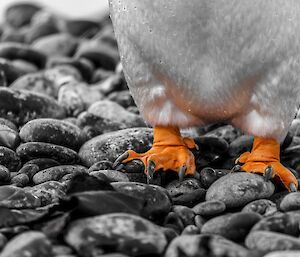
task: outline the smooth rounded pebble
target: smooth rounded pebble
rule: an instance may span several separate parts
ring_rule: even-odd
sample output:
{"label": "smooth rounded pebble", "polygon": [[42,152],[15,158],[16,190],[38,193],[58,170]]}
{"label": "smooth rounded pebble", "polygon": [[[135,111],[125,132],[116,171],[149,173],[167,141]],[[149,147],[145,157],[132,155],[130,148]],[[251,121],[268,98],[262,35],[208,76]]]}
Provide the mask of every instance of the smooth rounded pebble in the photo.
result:
{"label": "smooth rounded pebble", "polygon": [[217,234],[234,241],[238,241],[242,240],[247,235],[250,230],[261,218],[261,216],[255,213],[243,213],[239,212],[241,213],[236,213],[223,215],[213,218],[207,221],[203,226],[200,233],[209,234]]}
{"label": "smooth rounded pebble", "polygon": [[216,200],[215,201],[211,200],[213,201],[206,201],[198,204],[193,207],[193,212],[194,210],[195,214],[203,216],[213,216],[221,213],[225,211],[226,207],[226,206],[224,203],[224,202]]}
{"label": "smooth rounded pebble", "polygon": [[14,172],[18,170],[21,164],[20,158],[19,157],[16,153],[16,152],[6,147],[0,146],[0,165],[2,165],[6,167],[10,172]]}
{"label": "smooth rounded pebble", "polygon": [[300,192],[294,192],[287,194],[282,200],[280,204],[280,210],[284,211],[285,212],[295,210],[300,210]]}
{"label": "smooth rounded pebble", "polygon": [[20,143],[20,139],[19,135],[16,131],[5,125],[0,125],[0,146],[4,146],[9,148],[11,149],[15,149]]}
{"label": "smooth rounded pebble", "polygon": [[142,214],[145,217],[149,219],[160,219],[164,217],[170,210],[172,205],[171,200],[166,190],[162,187],[154,185],[148,185],[143,183],[133,182],[114,182],[110,184],[114,187],[114,189],[117,191],[146,201],[146,205]]}
{"label": "smooth rounded pebble", "polygon": [[249,203],[243,207],[242,212],[255,212],[263,216],[269,216],[275,214],[277,211],[277,207],[275,203],[270,200],[266,199],[258,199],[260,200],[255,200]]}
{"label": "smooth rounded pebble", "polygon": [[78,163],[79,159],[77,152],[71,149],[66,147],[48,143],[38,142],[30,142],[22,144],[15,150],[22,160],[26,161],[38,158],[48,158],[53,159],[61,163],[62,164],[71,164]]}
{"label": "smooth rounded pebble", "polygon": [[289,250],[299,250],[300,248],[300,243],[299,238],[288,235],[287,235],[280,233],[268,231],[255,231],[250,233],[249,234],[245,241],[246,246],[250,249],[254,249],[264,251]]}
{"label": "smooth rounded pebble", "polygon": [[300,255],[300,251],[275,251],[270,253],[269,253],[263,256],[264,257],[299,257]]}
{"label": "smooth rounded pebble", "polygon": [[97,177],[100,174],[102,174],[105,175],[109,182],[129,182],[129,179],[126,173],[120,171],[114,170],[100,170],[96,171],[93,171],[89,173],[89,174]]}
{"label": "smooth rounded pebble", "polygon": [[35,257],[49,257],[53,256],[52,251],[51,243],[43,233],[35,231],[29,231],[18,235],[9,241],[4,248],[1,254],[1,257],[24,257],[26,252],[26,256]]}
{"label": "smooth rounded pebble", "polygon": [[164,250],[167,244],[167,241],[162,229],[149,221],[138,216],[122,213],[114,213],[87,218],[74,221],[69,224],[65,237],[66,242],[71,246],[76,249],[77,252],[89,252],[98,247],[110,247],[111,251],[121,252],[132,256],[161,254]]}
{"label": "smooth rounded pebble", "polygon": [[83,166],[79,165],[59,165],[42,170],[35,174],[32,179],[35,184],[40,184],[49,181],[58,181],[68,174],[74,174],[87,173],[87,168]]}
{"label": "smooth rounded pebble", "polygon": [[274,192],[275,188],[272,182],[266,182],[262,176],[255,174],[243,172],[239,172],[235,173],[231,173],[219,179],[212,184],[207,191],[206,196],[206,200],[219,200],[224,202],[227,208],[240,207],[254,200],[270,197]]}
{"label": "smooth rounded pebble", "polygon": [[80,128],[75,125],[61,120],[55,119],[42,118],[44,119],[38,119],[32,120],[25,124],[21,129],[19,134],[23,142],[41,142],[50,143],[67,147],[76,150],[81,146],[85,139],[85,138]]}
{"label": "smooth rounded pebble", "polygon": [[130,129],[126,129],[97,136],[88,141],[80,148],[79,155],[82,161],[85,165],[89,167],[96,163],[100,161],[107,160],[113,162],[122,154],[127,150],[131,149],[137,152],[145,152],[150,149],[152,145],[153,133],[152,129],[146,128],[132,128]]}
{"label": "smooth rounded pebble", "polygon": [[168,247],[164,256],[167,257],[175,257],[190,256],[188,257],[205,256],[250,256],[249,251],[245,248],[223,237],[216,235],[181,235],[172,240]]}

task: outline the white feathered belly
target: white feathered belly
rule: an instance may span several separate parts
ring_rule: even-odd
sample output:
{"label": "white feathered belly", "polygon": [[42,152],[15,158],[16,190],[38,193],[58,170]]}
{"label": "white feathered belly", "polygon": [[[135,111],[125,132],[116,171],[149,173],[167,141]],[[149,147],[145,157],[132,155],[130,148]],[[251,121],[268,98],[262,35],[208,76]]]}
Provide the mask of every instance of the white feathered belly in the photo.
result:
{"label": "white feathered belly", "polygon": [[245,131],[256,135],[280,138],[286,131],[293,117],[295,109],[298,105],[300,84],[299,78],[300,26],[300,3],[296,0],[255,0],[251,1],[241,0],[191,0],[187,1],[177,0],[112,0],[110,4],[113,24],[118,42],[122,61],[129,88],[144,118],[152,125],[175,125],[181,127],[188,127],[221,120],[228,120]]}

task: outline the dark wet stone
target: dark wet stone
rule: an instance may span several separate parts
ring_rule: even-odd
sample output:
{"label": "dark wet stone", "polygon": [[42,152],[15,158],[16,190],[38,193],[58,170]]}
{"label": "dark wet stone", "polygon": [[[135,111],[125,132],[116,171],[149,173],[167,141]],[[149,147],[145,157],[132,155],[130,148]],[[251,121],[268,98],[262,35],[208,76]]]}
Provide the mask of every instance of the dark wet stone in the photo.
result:
{"label": "dark wet stone", "polygon": [[79,155],[82,161],[86,166],[90,167],[95,163],[99,161],[107,160],[113,162],[117,159],[117,157],[129,149],[135,150],[137,152],[144,152],[150,149],[152,145],[153,136],[152,129],[146,128],[132,128],[104,134],[91,139],[84,144],[79,151]]}
{"label": "dark wet stone", "polygon": [[25,90],[14,90],[7,88],[0,88],[0,116],[14,122],[15,124],[22,125],[29,121],[33,119],[46,117],[49,118],[65,118],[65,111],[55,100],[44,95],[32,92]]}
{"label": "dark wet stone", "polygon": [[0,189],[0,206],[3,207],[19,209],[26,208],[33,208],[41,206],[41,200],[29,192],[23,189],[14,186],[10,186],[6,185],[8,186],[1,186]]}
{"label": "dark wet stone", "polygon": [[87,37],[88,36],[90,37],[94,35],[98,32],[100,28],[99,23],[90,20],[86,20],[80,19],[82,20],[67,20],[65,23],[64,29],[70,34],[76,37],[80,37],[83,36]]}
{"label": "dark wet stone", "polygon": [[28,185],[30,181],[29,177],[27,177],[29,176],[23,173],[19,174],[18,174],[11,179],[11,184],[12,184],[18,187],[24,187]]}
{"label": "dark wet stone", "polygon": [[91,166],[88,171],[89,173],[94,171],[105,170],[112,170],[113,168],[113,163],[109,161],[100,161],[96,163]]}
{"label": "dark wet stone", "polygon": [[288,194],[287,194],[282,200],[280,204],[280,208],[281,210],[287,212],[285,211],[300,210],[300,192],[293,192]]}
{"label": "dark wet stone", "polygon": [[206,234],[215,234],[220,235],[228,239],[235,241],[242,241],[246,237],[250,230],[261,218],[261,216],[255,213],[243,213],[239,213],[227,214],[216,217],[209,220],[204,224],[201,230],[201,233]]}
{"label": "dark wet stone", "polygon": [[108,181],[113,182],[128,182],[130,181],[126,173],[120,171],[112,170],[97,170],[99,171],[94,171],[89,173],[90,175],[98,177],[100,173],[101,174],[105,175],[108,180]]}
{"label": "dark wet stone", "polygon": [[23,75],[27,73],[26,72],[15,65],[14,64],[12,61],[2,58],[0,58],[0,68],[2,73],[3,71],[4,78],[6,83],[5,83],[0,86],[5,86],[5,84],[9,85],[17,79]]}
{"label": "dark wet stone", "polygon": [[34,159],[30,160],[23,165],[23,166],[30,165],[35,165],[39,167],[39,170],[43,170],[51,167],[58,166],[61,164],[57,161],[49,158],[36,158],[38,159]]}
{"label": "dark wet stone", "polygon": [[250,249],[255,249],[270,252],[268,251],[285,250],[299,250],[300,248],[300,242],[298,237],[295,237],[275,232],[267,231],[255,231],[250,233],[247,237],[245,242],[246,246]]}
{"label": "dark wet stone", "polygon": [[200,182],[197,180],[192,178],[188,178],[181,182],[179,180],[175,180],[166,185],[166,188],[168,192],[172,198],[174,204],[182,205],[186,206],[191,207],[200,202],[204,200],[206,192],[206,190],[202,188]]}
{"label": "dark wet stone", "polygon": [[217,235],[181,235],[183,236],[176,237],[169,245],[164,256],[167,257],[179,257],[186,256],[190,257],[207,256],[211,256],[220,257],[224,256],[231,257],[244,257],[251,256],[247,249],[229,240]]}
{"label": "dark wet stone", "polygon": [[11,149],[15,149],[20,143],[20,138],[18,133],[14,130],[5,125],[1,125],[0,123],[0,146],[3,146]]}
{"label": "dark wet stone", "polygon": [[271,181],[266,182],[262,176],[255,174],[243,172],[239,172],[237,173],[231,173],[227,175],[220,178],[211,185],[207,191],[206,196],[206,200],[219,200],[224,202],[227,208],[238,207],[243,206],[248,203],[254,200],[270,197],[274,192],[274,185]]}
{"label": "dark wet stone", "polygon": [[15,151],[3,146],[0,146],[0,165],[2,165],[6,167],[10,172],[14,172],[17,171],[21,164],[20,160]]}
{"label": "dark wet stone", "polygon": [[173,205],[172,211],[178,215],[182,221],[185,227],[189,225],[194,225],[194,221],[195,215],[194,211],[190,208],[185,206],[177,205]]}
{"label": "dark wet stone", "polygon": [[95,102],[94,104],[89,107],[88,112],[96,116],[126,125],[127,128],[140,127],[145,127],[145,123],[141,117],[141,116],[128,112],[127,110],[120,105],[115,102],[114,102],[107,100],[103,100],[101,101]]}
{"label": "dark wet stone", "polygon": [[84,82],[73,81],[66,83],[60,88],[58,95],[58,102],[67,110],[68,114],[74,116],[78,116],[82,112],[88,107],[94,103],[103,99],[103,94],[99,91],[97,87],[90,86]]}
{"label": "dark wet stone", "polygon": [[255,212],[263,216],[269,216],[274,214],[277,212],[277,208],[275,203],[267,199],[260,199],[251,202],[244,206],[244,207],[242,210],[242,212]]}
{"label": "dark wet stone", "polygon": [[78,163],[79,159],[78,155],[75,151],[71,149],[66,147],[48,143],[38,142],[30,142],[22,144],[15,150],[22,160],[26,161],[38,158],[48,158],[53,159],[60,162],[62,164],[71,164]]}
{"label": "dark wet stone", "polygon": [[115,190],[122,193],[141,199],[146,201],[146,204],[141,215],[146,218],[155,220],[156,219],[163,219],[166,214],[170,211],[172,203],[166,190],[159,186],[143,184],[144,183],[128,182],[115,182],[111,184]]}
{"label": "dark wet stone", "polygon": [[41,142],[50,143],[67,147],[76,150],[82,145],[85,140],[85,136],[82,132],[80,128],[73,124],[56,119],[49,119],[43,118],[45,119],[38,119],[32,120],[27,123],[21,128],[20,132],[20,136],[23,142]]}
{"label": "dark wet stone", "polygon": [[145,219],[134,215],[119,213],[115,213],[77,220],[71,223],[70,224],[65,235],[65,239],[68,244],[75,248],[78,253],[90,253],[93,249],[109,247],[110,251],[115,251],[127,254],[131,256],[162,254],[167,244],[166,238],[161,228]]}
{"label": "dark wet stone", "polygon": [[14,3],[7,8],[5,12],[5,21],[10,25],[16,28],[19,28],[30,23],[32,18],[34,14],[40,10],[39,6],[33,3]]}
{"label": "dark wet stone", "polygon": [[290,235],[293,236],[297,236],[299,235],[299,231],[300,213],[298,212],[289,212],[287,213],[277,213],[272,216],[264,218],[260,221],[252,228],[251,233],[255,231],[270,231],[277,232]]}
{"label": "dark wet stone", "polygon": [[51,243],[43,233],[35,231],[29,231],[21,234],[15,237],[8,242],[4,248],[1,254],[1,257],[23,257],[25,252],[27,256],[34,257],[49,257],[54,256],[52,252],[52,250]]}
{"label": "dark wet stone", "polygon": [[63,183],[67,185],[67,193],[70,194],[80,192],[90,191],[107,190],[114,190],[114,189],[109,182],[106,176],[105,175],[99,176],[92,176],[86,173],[83,173],[79,174],[75,175],[77,176],[72,177],[70,181],[67,182],[69,183]]}
{"label": "dark wet stone", "polygon": [[251,150],[253,142],[253,136],[247,135],[243,135],[231,142],[231,143],[229,146],[229,150],[228,152],[231,157],[235,157],[237,158],[243,153]]}
{"label": "dark wet stone", "polygon": [[31,181],[34,175],[40,170],[38,166],[34,164],[26,164],[18,171],[17,175],[19,175],[23,174],[27,176],[29,180],[30,181]]}
{"label": "dark wet stone", "polygon": [[32,187],[26,188],[26,190],[36,197],[41,200],[41,205],[44,206],[57,202],[66,196],[66,186],[61,183],[54,181],[48,181]]}
{"label": "dark wet stone", "polygon": [[216,215],[224,212],[226,208],[226,205],[221,201],[217,201],[219,200],[213,201],[213,200],[211,201],[206,201],[198,204],[193,207],[192,210],[193,210],[195,214],[203,216],[216,216]]}
{"label": "dark wet stone", "polygon": [[182,235],[195,235],[200,234],[200,230],[197,226],[193,225],[189,225],[185,227],[181,234]]}
{"label": "dark wet stone", "polygon": [[209,167],[203,168],[200,173],[200,179],[201,183],[205,189],[209,188],[211,184],[221,177],[224,176],[230,172],[230,170],[220,169],[215,169]]}
{"label": "dark wet stone", "polygon": [[96,40],[89,40],[87,41],[82,41],[82,42],[79,46],[76,52],[75,57],[82,57],[86,58],[90,60],[94,63],[95,67],[103,68],[109,70],[115,70],[115,68],[119,60],[118,53],[117,49],[109,46],[110,45],[104,44]]}
{"label": "dark wet stone", "polygon": [[223,125],[206,133],[205,135],[208,136],[212,136],[219,137],[225,140],[230,144],[233,141],[238,137],[241,135],[241,131],[240,131],[231,125]]}
{"label": "dark wet stone", "polygon": [[133,99],[129,91],[127,90],[121,90],[123,91],[113,92],[108,95],[108,99],[117,103],[122,106],[122,107],[127,108],[131,106],[135,106],[134,100]]}
{"label": "dark wet stone", "polygon": [[0,184],[7,182],[10,180],[10,172],[7,167],[6,167],[2,165],[0,165]]}
{"label": "dark wet stone", "polygon": [[97,136],[103,134],[127,128],[125,124],[108,119],[101,117],[95,115],[88,112],[82,112],[78,117],[78,126],[82,128],[83,131],[87,134],[89,138],[92,138]]}
{"label": "dark wet stone", "polygon": [[4,42],[0,43],[0,57],[5,58],[10,60],[21,59],[31,62],[35,64],[40,68],[44,68],[47,60],[47,57],[42,53],[36,50],[32,49],[32,47],[25,44],[8,42]]}
{"label": "dark wet stone", "polygon": [[71,56],[74,52],[77,46],[78,42],[75,38],[67,34],[63,33],[56,33],[58,34],[54,34],[42,37],[36,40],[32,43],[32,48],[37,50],[51,57],[56,56]]}
{"label": "dark wet stone", "polygon": [[34,175],[32,181],[36,184],[40,184],[49,181],[58,181],[63,178],[66,174],[76,174],[87,173],[87,168],[83,166],[77,165],[59,165],[61,166],[56,166],[45,169],[40,171]]}
{"label": "dark wet stone", "polygon": [[132,214],[140,216],[143,211],[146,200],[114,191],[87,191],[77,193],[70,195],[72,196],[71,201],[75,201],[73,200],[76,199],[76,208],[72,211],[72,215],[78,217],[87,217],[107,214],[112,213],[125,213]]}

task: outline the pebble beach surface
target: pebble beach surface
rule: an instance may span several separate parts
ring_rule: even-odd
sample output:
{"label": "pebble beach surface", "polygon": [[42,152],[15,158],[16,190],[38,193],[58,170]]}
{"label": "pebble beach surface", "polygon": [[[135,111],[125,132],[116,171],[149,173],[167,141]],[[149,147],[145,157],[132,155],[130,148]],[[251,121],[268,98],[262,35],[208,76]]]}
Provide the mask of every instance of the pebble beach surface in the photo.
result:
{"label": "pebble beach surface", "polygon": [[[113,161],[128,148],[142,153],[151,147],[153,136],[152,130],[143,121],[126,85],[110,20],[106,17],[100,21],[63,18],[36,5],[28,4],[11,4],[4,14],[4,22],[0,27],[0,257],[128,257],[132,256],[153,257],[300,257],[300,192],[288,193],[276,179],[268,180],[259,175],[241,172],[237,169],[232,170],[239,155],[251,149],[253,138],[226,124],[217,124],[182,132],[193,137],[200,148],[194,151],[198,175],[196,179],[187,177],[180,183],[175,172],[157,172],[148,185],[142,164],[136,161],[113,168]],[[298,113],[281,148],[282,163],[291,169],[298,178],[300,169],[300,116]]]}

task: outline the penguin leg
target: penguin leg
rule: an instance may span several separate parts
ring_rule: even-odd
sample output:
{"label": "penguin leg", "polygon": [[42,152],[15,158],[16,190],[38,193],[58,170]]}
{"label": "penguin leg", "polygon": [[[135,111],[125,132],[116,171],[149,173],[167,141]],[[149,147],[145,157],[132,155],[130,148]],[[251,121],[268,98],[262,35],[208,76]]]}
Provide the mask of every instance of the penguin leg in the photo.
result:
{"label": "penguin leg", "polygon": [[296,178],[290,170],[289,170],[280,163],[280,145],[276,140],[272,139],[268,139],[259,137],[254,138],[253,146],[251,152],[246,152],[241,155],[237,160],[238,163],[243,164],[241,167],[242,171],[250,172],[255,173],[260,173],[264,175],[267,179],[273,177],[278,177],[285,187],[290,191],[297,191],[298,186],[298,182]]}
{"label": "penguin leg", "polygon": [[178,172],[179,178],[181,181],[185,175],[196,175],[196,169],[194,156],[189,149],[198,148],[193,139],[189,138],[185,138],[181,136],[180,131],[178,127],[167,127],[155,126],[154,129],[154,139],[152,148],[148,151],[144,153],[137,153],[131,150],[128,150],[117,159],[114,164],[115,167],[122,163],[126,163],[130,161],[138,159],[142,161],[145,167],[145,172],[147,176],[148,180],[153,178],[154,172],[161,170],[165,171],[168,170],[172,170]]}

